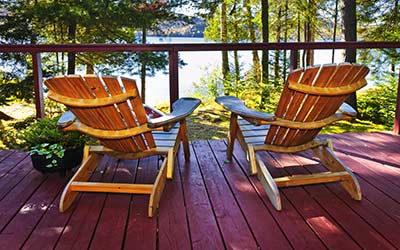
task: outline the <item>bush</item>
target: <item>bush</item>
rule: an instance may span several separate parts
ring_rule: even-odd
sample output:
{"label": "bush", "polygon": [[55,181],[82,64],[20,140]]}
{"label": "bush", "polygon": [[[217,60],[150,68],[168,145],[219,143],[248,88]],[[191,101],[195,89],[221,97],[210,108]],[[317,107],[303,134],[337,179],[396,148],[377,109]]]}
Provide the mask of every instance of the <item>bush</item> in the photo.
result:
{"label": "bush", "polygon": [[[236,96],[245,101],[247,107],[268,112],[274,112],[282,91],[282,86],[275,86],[271,84],[266,85],[257,81],[253,73],[249,71],[237,82],[235,80],[233,75],[229,76],[230,82],[226,85],[230,86],[228,90],[229,95]],[[216,97],[224,94],[224,81],[222,77],[221,69],[216,68],[200,79],[200,83],[194,83],[195,92],[194,93],[194,97],[201,99],[203,103],[213,102]],[[268,94],[267,103],[260,104],[262,91],[263,92]]]}
{"label": "bush", "polygon": [[396,105],[397,89],[397,85],[396,81],[391,81],[387,84],[379,84],[372,88],[358,94],[357,98],[358,110],[360,119],[374,122],[374,123],[386,125],[388,127],[393,127]]}
{"label": "bush", "polygon": [[73,131],[64,132],[58,128],[57,123],[59,117],[54,117],[52,118],[46,118],[36,121],[32,125],[21,131],[20,135],[18,137],[21,141],[20,146],[25,149],[29,149],[34,146],[47,143],[50,144],[58,144],[62,146],[66,149],[71,149],[86,144],[84,143],[90,139],[85,135],[79,132]]}

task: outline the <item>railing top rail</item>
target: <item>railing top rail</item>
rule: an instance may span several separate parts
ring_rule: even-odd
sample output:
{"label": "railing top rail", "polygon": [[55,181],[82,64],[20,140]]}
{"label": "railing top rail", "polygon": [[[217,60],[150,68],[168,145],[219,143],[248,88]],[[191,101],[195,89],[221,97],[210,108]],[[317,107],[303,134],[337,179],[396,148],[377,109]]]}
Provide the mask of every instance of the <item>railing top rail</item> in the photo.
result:
{"label": "railing top rail", "polygon": [[310,43],[302,42],[274,43],[193,43],[183,44],[179,43],[173,44],[0,44],[0,52],[11,53],[25,52],[30,53],[53,52],[116,52],[139,51],[210,51],[233,50],[291,50],[314,49],[365,49],[369,48],[373,49],[392,48],[400,48],[400,42],[359,42],[314,42]]}

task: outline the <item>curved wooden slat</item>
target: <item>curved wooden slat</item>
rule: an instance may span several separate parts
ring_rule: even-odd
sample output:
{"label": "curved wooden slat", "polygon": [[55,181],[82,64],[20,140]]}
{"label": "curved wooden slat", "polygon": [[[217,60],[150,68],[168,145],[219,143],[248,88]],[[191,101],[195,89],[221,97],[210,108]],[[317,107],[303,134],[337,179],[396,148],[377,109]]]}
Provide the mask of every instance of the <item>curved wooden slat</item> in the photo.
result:
{"label": "curved wooden slat", "polygon": [[48,95],[48,98],[52,100],[57,102],[62,103],[67,106],[82,108],[99,107],[122,103],[132,98],[136,98],[138,96],[134,93],[125,93],[118,95],[108,97],[92,99],[73,98],[69,97],[50,91]]}
{"label": "curved wooden slat", "polygon": [[364,79],[362,80],[349,85],[338,87],[316,87],[307,85],[303,85],[296,82],[289,82],[288,87],[293,90],[301,92],[306,94],[319,95],[331,96],[342,95],[350,94],[363,87],[367,85],[367,81]]}

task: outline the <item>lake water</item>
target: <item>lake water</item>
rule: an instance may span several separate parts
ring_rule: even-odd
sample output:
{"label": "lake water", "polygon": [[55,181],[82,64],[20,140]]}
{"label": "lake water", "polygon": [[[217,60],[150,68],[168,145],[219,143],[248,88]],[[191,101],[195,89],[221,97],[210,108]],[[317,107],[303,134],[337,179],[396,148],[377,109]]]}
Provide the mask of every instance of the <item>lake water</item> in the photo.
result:
{"label": "lake water", "polygon": [[[217,51],[212,51],[208,52],[179,52],[179,58],[187,64],[179,69],[179,97],[190,96],[194,91],[193,83],[199,83],[202,76],[205,76],[215,68],[221,66],[221,52]],[[146,103],[152,106],[163,103],[169,103],[169,75],[159,72],[153,77],[146,77]],[[208,42],[201,38],[173,37],[148,37],[148,43],[203,43]],[[330,63],[331,61],[331,50],[315,50],[315,64]],[[251,51],[240,51],[239,54],[241,64],[243,64],[243,69],[249,69],[252,61]],[[336,50],[335,55],[335,62],[339,62],[343,61],[343,51]],[[140,77],[137,75],[125,76],[137,79],[138,86],[140,90]],[[230,60],[233,61],[232,59],[233,55],[230,55]]]}

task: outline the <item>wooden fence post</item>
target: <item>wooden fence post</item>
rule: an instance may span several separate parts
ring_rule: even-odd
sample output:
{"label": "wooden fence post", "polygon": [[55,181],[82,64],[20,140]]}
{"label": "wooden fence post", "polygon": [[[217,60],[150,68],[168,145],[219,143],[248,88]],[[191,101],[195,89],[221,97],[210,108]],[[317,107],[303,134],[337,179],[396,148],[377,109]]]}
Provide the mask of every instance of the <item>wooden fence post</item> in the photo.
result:
{"label": "wooden fence post", "polygon": [[172,112],[172,105],[175,101],[179,99],[179,86],[178,82],[179,78],[178,71],[178,61],[179,63],[178,55],[178,51],[174,49],[170,49],[172,50],[169,50],[169,77],[170,81],[169,85],[170,99],[170,109]]}
{"label": "wooden fence post", "polygon": [[33,52],[31,53],[32,57],[33,70],[34,82],[34,92],[35,102],[36,114],[36,118],[44,118],[45,116],[44,106],[43,87],[42,82],[43,80],[42,75],[41,56],[40,52]]}

